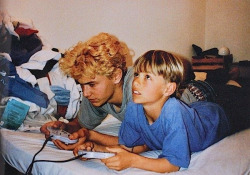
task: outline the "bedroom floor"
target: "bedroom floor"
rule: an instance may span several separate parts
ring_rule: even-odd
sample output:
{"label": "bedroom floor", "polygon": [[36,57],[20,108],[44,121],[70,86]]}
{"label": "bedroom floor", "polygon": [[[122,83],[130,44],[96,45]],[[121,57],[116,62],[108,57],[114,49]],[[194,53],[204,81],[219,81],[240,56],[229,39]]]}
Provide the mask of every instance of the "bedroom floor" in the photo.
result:
{"label": "bedroom floor", "polygon": [[3,166],[4,168],[5,169],[0,171],[0,175],[25,175],[21,173],[14,168],[12,167],[8,164],[4,162],[3,164],[5,165]]}

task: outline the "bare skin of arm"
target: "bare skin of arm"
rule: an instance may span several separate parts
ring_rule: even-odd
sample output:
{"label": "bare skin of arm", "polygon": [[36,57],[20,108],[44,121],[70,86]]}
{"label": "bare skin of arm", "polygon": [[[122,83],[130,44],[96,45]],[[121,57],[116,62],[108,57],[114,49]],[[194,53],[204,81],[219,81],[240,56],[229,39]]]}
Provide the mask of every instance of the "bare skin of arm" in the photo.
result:
{"label": "bare skin of arm", "polygon": [[[179,170],[179,167],[176,166],[170,163],[167,159],[163,158],[156,159],[144,157],[137,154],[148,150],[148,149],[147,145],[137,146],[132,149],[127,147],[123,145],[119,146],[120,145],[109,147],[108,147],[94,143],[95,142],[87,142],[82,145],[77,146],[73,151],[74,155],[78,155],[78,151],[81,150],[93,151],[106,152],[114,152],[116,155],[112,157],[105,159],[100,160],[108,167],[108,168],[120,171],[121,170],[131,167],[136,168],[162,173],[169,172],[174,172]],[[83,158],[82,160],[87,160]],[[133,149],[133,153],[131,152]]]}
{"label": "bare skin of arm", "polygon": [[80,150],[84,150],[98,152],[110,152],[109,149],[110,148],[121,148],[126,150],[130,152],[137,153],[139,153],[144,152],[149,150],[147,146],[145,145],[138,146],[130,148],[127,147],[123,145],[116,145],[109,147],[95,143],[95,142],[88,141],[84,143],[84,144],[76,146],[74,150],[73,151],[74,155],[78,155],[78,151]]}
{"label": "bare skin of arm", "polygon": [[107,148],[108,151],[117,153],[116,154],[116,156],[105,159],[102,159],[102,161],[108,168],[116,170],[122,170],[130,167],[142,169],[161,173],[170,172],[174,172],[179,170],[179,167],[172,164],[166,159],[164,158],[160,158],[156,159],[144,157],[137,154],[131,153],[121,148]]}
{"label": "bare skin of arm", "polygon": [[106,146],[118,145],[118,138],[117,136],[113,136],[100,133],[93,130],[89,130],[89,134],[88,139],[90,141],[92,141],[98,144]]}

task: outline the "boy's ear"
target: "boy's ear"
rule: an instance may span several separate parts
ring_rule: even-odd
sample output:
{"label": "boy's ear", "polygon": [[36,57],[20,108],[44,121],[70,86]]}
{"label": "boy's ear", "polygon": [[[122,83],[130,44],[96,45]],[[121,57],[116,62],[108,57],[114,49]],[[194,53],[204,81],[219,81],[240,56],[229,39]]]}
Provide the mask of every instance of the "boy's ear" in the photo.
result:
{"label": "boy's ear", "polygon": [[176,83],[174,82],[170,82],[166,84],[166,88],[164,94],[166,96],[171,96],[176,90]]}
{"label": "boy's ear", "polygon": [[122,79],[123,73],[121,69],[117,68],[114,74],[113,79],[114,83],[116,84],[120,83],[121,79]]}

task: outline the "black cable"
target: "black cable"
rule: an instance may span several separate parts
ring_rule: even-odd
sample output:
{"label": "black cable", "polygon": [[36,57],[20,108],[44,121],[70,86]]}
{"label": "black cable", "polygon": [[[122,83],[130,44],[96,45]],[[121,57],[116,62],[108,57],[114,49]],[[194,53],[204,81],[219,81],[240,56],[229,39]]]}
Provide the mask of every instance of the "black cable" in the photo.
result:
{"label": "black cable", "polygon": [[86,153],[82,153],[84,154],[81,154],[72,158],[65,160],[35,160],[34,163],[37,162],[52,162],[59,163],[63,163],[78,159],[84,155],[86,155]]}
{"label": "black cable", "polygon": [[45,142],[44,142],[42,147],[33,157],[32,161],[27,170],[25,174],[26,175],[30,175],[32,170],[35,159],[36,156],[42,151],[49,140],[51,140],[52,135],[51,137],[50,135],[50,137],[46,138]]}
{"label": "black cable", "polygon": [[51,140],[51,137],[53,136],[51,136],[47,138],[43,144],[42,148],[34,155],[32,161],[29,166],[25,174],[26,175],[31,175],[31,174],[33,167],[34,163],[37,162],[49,162],[62,163],[67,162],[78,159],[84,155],[86,154],[86,153],[78,155],[78,156],[65,160],[35,160],[35,157],[42,151],[49,140]]}

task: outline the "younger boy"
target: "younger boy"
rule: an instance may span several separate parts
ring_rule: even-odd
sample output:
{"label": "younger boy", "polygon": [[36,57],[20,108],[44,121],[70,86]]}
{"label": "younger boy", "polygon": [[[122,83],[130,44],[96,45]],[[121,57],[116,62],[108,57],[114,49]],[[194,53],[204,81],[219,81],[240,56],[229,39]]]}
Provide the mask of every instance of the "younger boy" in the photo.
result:
{"label": "younger boy", "polygon": [[[75,148],[74,155],[81,149],[85,149],[95,151],[105,151],[116,152],[116,156],[102,160],[108,168],[120,170],[130,167],[138,168],[151,171],[160,172],[169,172],[178,171],[180,167],[188,168],[190,161],[191,153],[201,151],[220,140],[228,135],[229,131],[229,126],[227,118],[222,108],[216,104],[209,102],[201,101],[193,103],[189,106],[173,97],[177,89],[183,78],[183,65],[180,59],[173,55],[167,52],[158,50],[152,50],[147,52],[136,60],[134,64],[134,79],[132,85],[132,92],[133,102],[129,103],[126,110],[125,117],[122,123],[119,133],[119,141],[120,147],[108,148],[89,142]],[[157,159],[143,157],[133,153],[139,153],[148,149],[153,150],[163,150]]]}

